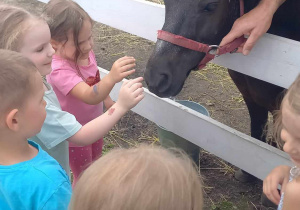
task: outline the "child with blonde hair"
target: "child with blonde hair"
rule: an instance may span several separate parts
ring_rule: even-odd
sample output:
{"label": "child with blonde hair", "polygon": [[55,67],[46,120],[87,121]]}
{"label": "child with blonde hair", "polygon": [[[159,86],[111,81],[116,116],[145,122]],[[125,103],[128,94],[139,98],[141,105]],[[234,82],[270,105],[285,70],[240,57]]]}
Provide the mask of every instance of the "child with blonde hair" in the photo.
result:
{"label": "child with blonde hair", "polygon": [[13,209],[21,209],[40,210],[44,209],[61,210],[68,209],[68,205],[70,200],[72,191],[70,182],[66,173],[58,163],[34,142],[27,139],[37,134],[41,129],[46,116],[43,86],[42,79],[36,67],[30,60],[19,53],[7,50],[0,50],[0,144],[0,209],[4,210]]}
{"label": "child with blonde hair", "polygon": [[201,210],[203,205],[202,191],[200,178],[192,162],[187,155],[177,150],[172,151],[157,147],[147,146],[141,146],[137,148],[123,149],[113,150],[96,161],[88,168],[84,171],[75,187],[70,206],[70,210],[142,210]]}
{"label": "child with blonde hair", "polygon": [[[287,92],[282,101],[281,108],[275,123],[275,132],[278,140],[283,141],[283,150],[290,155],[291,159],[295,166],[291,168],[290,166],[279,166],[272,170],[272,172],[265,178],[263,186],[263,190],[267,197],[276,204],[278,204],[278,210],[298,210],[300,206],[300,201],[299,197],[300,193],[300,74],[290,87]],[[278,184],[282,185],[281,198],[277,188]]]}
{"label": "child with blonde hair", "polygon": [[[81,146],[89,145],[94,143],[105,135],[118,121],[125,113],[143,99],[143,91],[141,82],[143,78],[137,78],[125,82],[121,88],[117,102],[110,107],[108,111],[84,125],[83,126],[76,120],[75,116],[62,110],[60,105],[51,85],[45,81],[43,87],[45,92],[43,97],[47,103],[46,107],[47,115],[40,133],[30,139],[38,143],[53,157],[61,164],[68,174],[70,173],[69,166],[68,141]],[[0,5],[0,49],[8,49],[20,52],[26,57],[33,61],[42,76],[47,76],[51,71],[51,64],[54,51],[50,43],[51,37],[49,27],[43,19],[39,18],[20,8],[6,5]],[[123,78],[124,72],[119,67],[113,70],[109,74],[117,75],[118,79]],[[96,98],[99,96],[92,91],[88,93]]]}
{"label": "child with blonde hair", "polygon": [[[131,70],[135,65],[135,58],[126,56],[119,59],[114,63],[110,72],[107,76],[100,80],[99,73],[93,47],[92,28],[94,23],[90,16],[76,3],[70,0],[50,0],[46,6],[43,13],[48,23],[51,34],[51,43],[55,51],[52,62],[52,72],[47,76],[47,80],[52,86],[57,96],[63,110],[73,114],[80,123],[84,125],[102,114],[103,105],[102,101],[104,101],[106,107],[110,108],[114,102],[109,98],[109,94],[115,83],[119,82],[125,77],[133,73],[136,70]],[[74,179],[73,183],[75,184],[80,174],[89,164],[100,156],[102,151],[103,139],[101,138],[92,145],[84,146],[69,143],[69,151],[70,165]]]}

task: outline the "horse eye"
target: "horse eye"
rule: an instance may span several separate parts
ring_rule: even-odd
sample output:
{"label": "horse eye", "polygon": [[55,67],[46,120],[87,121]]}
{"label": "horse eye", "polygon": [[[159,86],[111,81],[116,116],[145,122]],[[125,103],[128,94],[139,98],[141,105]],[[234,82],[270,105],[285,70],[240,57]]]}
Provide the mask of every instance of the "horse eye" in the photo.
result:
{"label": "horse eye", "polygon": [[214,2],[216,3],[211,3],[207,4],[205,8],[204,9],[205,12],[213,12],[215,9],[216,11],[216,9],[218,5],[218,3]]}

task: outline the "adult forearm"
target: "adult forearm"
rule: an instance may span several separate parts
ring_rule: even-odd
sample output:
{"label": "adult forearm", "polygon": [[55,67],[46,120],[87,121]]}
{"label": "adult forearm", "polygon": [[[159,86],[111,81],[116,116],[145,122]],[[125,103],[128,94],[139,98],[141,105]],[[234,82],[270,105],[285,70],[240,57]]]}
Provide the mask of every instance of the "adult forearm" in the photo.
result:
{"label": "adult forearm", "polygon": [[270,9],[272,11],[273,15],[277,10],[286,0],[261,0],[260,3],[260,5],[262,5],[266,7],[266,9]]}

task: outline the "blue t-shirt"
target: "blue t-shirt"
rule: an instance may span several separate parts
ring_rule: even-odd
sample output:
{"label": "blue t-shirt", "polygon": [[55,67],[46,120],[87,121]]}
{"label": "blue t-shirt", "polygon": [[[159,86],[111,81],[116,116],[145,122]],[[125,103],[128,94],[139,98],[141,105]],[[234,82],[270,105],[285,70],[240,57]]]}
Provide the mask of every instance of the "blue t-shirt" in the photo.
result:
{"label": "blue t-shirt", "polygon": [[68,208],[72,192],[70,181],[68,176],[61,166],[36,143],[29,141],[29,144],[38,149],[38,154],[33,159],[13,165],[7,166],[0,165],[0,210],[39,210],[41,209],[46,210],[64,210]]}

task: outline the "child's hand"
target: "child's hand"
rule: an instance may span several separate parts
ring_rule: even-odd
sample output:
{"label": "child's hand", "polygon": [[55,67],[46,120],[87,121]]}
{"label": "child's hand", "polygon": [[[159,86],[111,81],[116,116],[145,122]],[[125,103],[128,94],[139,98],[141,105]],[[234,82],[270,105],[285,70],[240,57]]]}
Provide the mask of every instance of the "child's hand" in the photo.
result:
{"label": "child's hand", "polygon": [[117,104],[121,107],[125,109],[126,111],[131,109],[132,108],[144,98],[142,85],[141,81],[144,79],[141,77],[140,77],[130,80],[124,82],[120,90],[118,99],[116,103]]}
{"label": "child's hand", "polygon": [[[108,75],[114,83],[118,83],[119,82],[124,78],[130,75],[135,72],[135,69],[132,69],[133,68],[136,66],[135,61],[136,60],[132,57],[125,56],[115,61]],[[131,68],[132,70],[130,70]]]}
{"label": "child's hand", "polygon": [[280,201],[280,195],[277,189],[279,183],[281,186],[281,193],[284,192],[285,187],[289,180],[289,176],[290,174],[289,172],[291,168],[292,167],[281,165],[272,170],[268,176],[264,179],[263,184],[263,191],[270,200],[274,203],[278,205]]}

